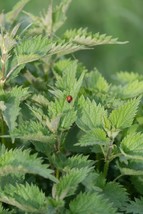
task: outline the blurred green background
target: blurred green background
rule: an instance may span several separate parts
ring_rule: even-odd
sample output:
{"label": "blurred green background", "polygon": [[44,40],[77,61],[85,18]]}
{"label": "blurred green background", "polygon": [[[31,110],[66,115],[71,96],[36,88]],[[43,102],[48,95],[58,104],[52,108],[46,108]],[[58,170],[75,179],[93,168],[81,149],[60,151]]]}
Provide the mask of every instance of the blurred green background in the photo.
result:
{"label": "blurred green background", "polygon": [[[88,68],[93,70],[93,67],[97,67],[102,74],[108,78],[116,72],[121,70],[134,71],[141,73],[143,65],[143,12],[143,0],[87,0],[73,0],[68,11],[68,18],[66,23],[62,30],[71,28],[88,27],[89,30],[95,33],[97,32],[104,33],[118,37],[122,41],[129,41],[129,43],[125,45],[112,45],[96,47],[94,50],[87,51],[82,51],[73,55],[76,57]],[[50,0],[31,0],[25,8],[25,10],[38,14],[47,8]],[[17,0],[0,0],[0,11],[9,11],[13,7]],[[53,0],[55,4],[60,2],[60,0]]]}

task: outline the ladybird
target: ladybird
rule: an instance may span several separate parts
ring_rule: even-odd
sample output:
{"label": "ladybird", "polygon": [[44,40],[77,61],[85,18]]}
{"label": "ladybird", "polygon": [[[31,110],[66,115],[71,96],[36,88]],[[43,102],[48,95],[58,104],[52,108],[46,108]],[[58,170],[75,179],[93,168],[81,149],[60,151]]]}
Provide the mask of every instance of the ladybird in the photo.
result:
{"label": "ladybird", "polygon": [[74,98],[70,95],[69,94],[66,98],[67,102],[70,103],[71,103],[71,102],[73,99]]}

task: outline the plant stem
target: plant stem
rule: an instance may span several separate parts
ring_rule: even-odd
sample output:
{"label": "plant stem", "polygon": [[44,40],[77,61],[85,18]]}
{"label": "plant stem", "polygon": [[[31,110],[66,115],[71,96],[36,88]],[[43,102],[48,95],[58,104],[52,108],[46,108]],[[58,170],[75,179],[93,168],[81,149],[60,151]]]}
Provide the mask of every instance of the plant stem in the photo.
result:
{"label": "plant stem", "polygon": [[107,177],[109,166],[110,161],[106,161],[104,165],[103,174],[105,178]]}
{"label": "plant stem", "polygon": [[60,174],[58,169],[56,169],[56,178],[59,179],[59,176]]}
{"label": "plant stem", "polygon": [[[0,119],[1,117],[1,135],[4,135],[5,133],[5,126],[2,115],[1,115]],[[2,144],[6,145],[5,144],[5,138],[2,137],[2,141],[1,139]]]}
{"label": "plant stem", "polygon": [[113,143],[113,138],[109,144],[105,158],[104,170],[103,171],[104,177],[106,177],[108,173],[109,165],[109,164],[111,160],[111,156]]}

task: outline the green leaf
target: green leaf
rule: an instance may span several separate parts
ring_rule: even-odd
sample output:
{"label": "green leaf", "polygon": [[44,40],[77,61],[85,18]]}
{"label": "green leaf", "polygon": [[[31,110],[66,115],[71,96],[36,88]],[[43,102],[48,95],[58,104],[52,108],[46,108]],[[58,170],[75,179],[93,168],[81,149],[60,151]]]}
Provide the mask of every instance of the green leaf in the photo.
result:
{"label": "green leaf", "polygon": [[139,176],[143,176],[143,167],[142,162],[138,162],[135,167],[134,163],[129,165],[127,167],[121,166],[123,165],[118,166],[123,176],[124,175]]}
{"label": "green leaf", "polygon": [[26,185],[21,185],[23,184],[13,186],[7,184],[3,192],[1,189],[0,194],[0,201],[14,206],[26,212],[32,213],[36,213],[45,214],[47,205],[47,200],[44,193],[36,186],[32,185],[29,185],[27,182]]}
{"label": "green leaf", "polygon": [[19,44],[17,46],[15,49],[15,53],[17,57],[18,65],[24,64],[30,62],[35,61],[46,55],[46,54],[50,49],[51,47],[50,42],[46,37],[42,37],[41,35],[39,36],[34,36],[33,38],[29,38],[24,40]]}
{"label": "green leaf", "polygon": [[143,198],[142,197],[139,199],[135,198],[135,201],[130,201],[130,205],[129,203],[128,206],[126,208],[126,213],[138,214],[142,214],[143,208]]}
{"label": "green leaf", "polygon": [[60,40],[60,41],[53,43],[50,50],[49,49],[48,55],[53,55],[57,54],[59,58],[60,57],[68,54],[70,54],[77,51],[82,50],[84,50],[88,48],[82,45],[79,45],[68,42],[67,42],[64,40]]}
{"label": "green leaf", "polygon": [[113,127],[117,129],[123,129],[131,126],[137,111],[138,106],[140,101],[140,98],[136,98],[128,101],[124,104],[120,106],[116,109],[112,111],[109,117],[109,119],[111,122]]}
{"label": "green leaf", "polygon": [[55,137],[55,135],[50,133],[48,129],[40,123],[36,121],[36,122],[32,120],[21,123],[18,126],[18,127],[13,130],[10,134],[10,136],[14,138],[18,138],[22,139],[26,141],[37,141],[48,144],[48,143],[53,144]]}
{"label": "green leaf", "polygon": [[57,182],[57,179],[52,175],[53,171],[53,170],[46,168],[49,166],[45,164],[42,164],[42,160],[36,156],[38,155],[36,154],[30,155],[30,150],[13,149],[15,150],[10,150],[5,152],[5,153],[0,156],[0,176],[4,176],[13,173],[21,173],[23,174],[28,173],[33,174],[37,174],[45,178],[48,178],[55,182]]}
{"label": "green leaf", "polygon": [[132,72],[122,71],[120,72],[119,72],[114,75],[114,79],[119,83],[122,85],[123,85],[133,82],[137,80],[139,80],[143,78],[142,75],[141,75],[138,73]]}
{"label": "green leaf", "polygon": [[127,84],[123,85],[122,87],[122,85],[116,86],[113,87],[113,92],[115,95],[116,96],[121,98],[124,99],[138,97],[136,96],[142,95],[143,91],[143,81],[135,80],[136,81],[132,81]]}
{"label": "green leaf", "polygon": [[120,209],[118,210],[122,211],[124,206],[126,205],[129,200],[127,192],[123,186],[118,183],[112,182],[108,182],[110,183],[107,183],[103,189],[103,196],[108,199],[112,204],[113,202],[113,205],[114,207]]}
{"label": "green leaf", "polygon": [[20,112],[20,108],[19,106],[21,102],[25,99],[26,99],[29,94],[27,88],[17,87],[15,87],[11,89],[11,91],[4,92],[4,90],[0,95],[0,99],[3,100],[5,108],[2,112],[3,117],[8,127],[10,132],[12,131],[16,128],[17,124],[16,120]]}
{"label": "green leaf", "polygon": [[52,162],[56,168],[57,168],[63,172],[67,172],[72,169],[77,169],[84,168],[84,167],[89,169],[92,170],[94,163],[94,161],[90,160],[89,161],[89,156],[77,155],[72,156],[68,158],[62,154],[53,154],[52,158]]}
{"label": "green leaf", "polygon": [[79,103],[81,106],[78,111],[78,115],[77,120],[76,122],[80,129],[81,129],[86,132],[97,128],[102,126],[102,122],[103,118],[104,117],[108,114],[107,113],[102,105],[100,104],[97,105],[95,101],[91,101],[88,99],[85,100],[80,100]]}
{"label": "green leaf", "polygon": [[102,75],[95,69],[96,70],[91,71],[85,75],[84,86],[88,89],[92,91],[96,90],[100,92],[108,92],[109,88],[109,85]]}
{"label": "green leaf", "polygon": [[22,10],[25,5],[30,1],[28,0],[20,0],[13,8],[11,11],[6,14],[6,17],[9,23],[10,21],[10,23],[14,22],[17,17]]}
{"label": "green leaf", "polygon": [[95,129],[91,131],[89,131],[80,138],[79,143],[78,143],[74,145],[79,145],[83,147],[84,146],[89,146],[100,145],[104,145],[110,141],[111,140],[107,138],[106,135],[105,131],[102,129],[99,128]]}
{"label": "green leaf", "polygon": [[71,0],[63,0],[55,9],[53,12],[52,17],[53,15],[53,32],[55,32],[63,25],[66,20],[66,13],[69,6],[71,2]]}
{"label": "green leaf", "polygon": [[112,36],[107,36],[106,34],[102,34],[100,35],[99,33],[93,34],[91,32],[87,32],[87,31],[86,27],[85,29],[79,28],[81,29],[76,30],[78,29],[71,30],[67,30],[64,35],[64,38],[71,42],[82,45],[89,47],[98,45],[111,44],[125,44],[128,42],[119,42],[117,38],[112,38]]}
{"label": "green leaf", "polygon": [[100,195],[99,195],[96,193],[81,193],[72,201],[71,201],[69,205],[70,209],[70,210],[69,214],[85,214],[89,213],[100,214],[105,214],[109,213],[112,214],[116,214],[116,208],[113,208],[111,203],[105,199]]}
{"label": "green leaf", "polygon": [[120,149],[123,155],[129,159],[134,160],[143,160],[143,134],[139,133],[133,133],[128,135],[122,140],[122,141],[120,145]]}
{"label": "green leaf", "polygon": [[55,82],[56,89],[58,89],[62,91],[63,92],[65,91],[66,94],[64,95],[66,96],[70,95],[73,96],[74,101],[75,100],[80,89],[83,81],[83,79],[85,75],[85,71],[83,68],[81,73],[78,73],[78,72],[80,68],[76,60],[73,61],[69,60],[60,60],[59,62],[55,64],[55,68],[56,72],[61,72],[61,75],[59,75],[56,73],[55,72],[56,80],[56,84]]}
{"label": "green leaf", "polygon": [[85,178],[88,174],[90,170],[86,167],[78,169],[75,168],[69,171],[67,174],[60,178],[59,183],[55,184],[53,187],[52,194],[53,192],[53,198],[57,199],[58,201],[59,199],[61,200],[68,196],[73,195],[78,187],[79,183],[81,183]]}

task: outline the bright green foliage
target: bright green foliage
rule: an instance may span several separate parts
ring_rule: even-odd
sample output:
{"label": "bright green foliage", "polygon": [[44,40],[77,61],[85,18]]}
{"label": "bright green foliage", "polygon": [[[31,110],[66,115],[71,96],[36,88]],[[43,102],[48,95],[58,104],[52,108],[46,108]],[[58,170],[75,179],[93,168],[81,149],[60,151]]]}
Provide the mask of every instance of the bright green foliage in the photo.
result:
{"label": "bright green foliage", "polygon": [[39,213],[44,214],[46,209],[47,204],[47,200],[43,192],[39,190],[38,186],[30,185],[26,183],[26,185],[15,185],[17,186],[7,185],[2,192],[2,189],[0,195],[0,200],[5,203],[11,204],[11,205],[15,206],[21,210],[25,211],[32,213]]}
{"label": "bright green foliage", "polygon": [[1,162],[0,166],[1,170],[0,171],[0,175],[3,176],[13,173],[28,173],[37,174],[50,179],[54,181],[58,181],[57,180],[53,175],[52,176],[53,170],[49,169],[47,169],[48,165],[46,165],[42,164],[42,160],[39,158],[38,158],[36,154],[30,155],[30,151],[28,150],[26,150],[22,151],[21,149],[15,149],[13,150],[5,151],[5,153],[1,154],[0,161]]}
{"label": "bright green foliage", "polygon": [[85,168],[76,169],[76,168],[71,170],[65,175],[60,179],[59,183],[55,184],[52,191],[53,198],[58,199],[64,199],[66,197],[74,194],[78,186],[78,184],[82,182],[88,174],[90,171],[90,169],[83,167]]}
{"label": "bright green foliage", "polygon": [[115,208],[112,207],[112,203],[111,205],[109,202],[99,195],[95,193],[81,193],[72,201],[71,202],[69,206],[70,206],[70,212],[67,213],[74,214],[84,213],[82,214],[90,213],[101,214],[101,213],[105,214],[109,213],[113,214],[117,213]]}
{"label": "bright green foliage", "polygon": [[118,72],[114,77],[114,78],[118,83],[123,85],[133,82],[137,80],[142,80],[143,78],[143,76],[137,73],[133,72],[126,72],[128,71],[125,72],[121,71],[123,72]]}
{"label": "bright green foliage", "polygon": [[116,96],[124,99],[131,98],[141,95],[143,92],[143,81],[136,80],[134,81],[128,81],[130,82],[124,85],[123,86],[121,82],[121,85],[117,86],[115,86],[112,88]]}
{"label": "bright green foliage", "polygon": [[[143,135],[140,133],[133,133],[135,134],[130,134],[128,135],[122,140],[120,148],[123,155],[126,160],[125,164],[120,164],[123,166],[119,168],[121,169],[122,174],[133,175],[143,175],[142,171],[143,167],[143,162],[142,164],[143,156]],[[122,162],[122,158],[120,161]]]}
{"label": "bright green foliage", "polygon": [[131,100],[128,101],[124,104],[119,107],[119,108],[112,111],[109,117],[109,119],[111,122],[112,126],[116,128],[117,129],[123,129],[131,126],[135,115],[137,111],[137,108],[139,104],[140,100],[139,98]]}
{"label": "bright green foliage", "polygon": [[76,59],[69,59],[68,54],[81,50],[90,49],[97,45],[114,44],[126,44],[104,34],[93,34],[85,28],[65,30],[60,37],[60,28],[66,20],[66,13],[71,1],[62,0],[58,6],[54,7],[51,0],[49,4],[48,11],[38,16],[26,12],[20,13],[28,0],[20,0],[14,7],[12,11],[0,14],[0,122],[0,203],[0,213],[43,214],[90,214],[142,213],[143,163],[143,135],[142,131],[143,123],[142,95],[143,91],[143,76],[137,73],[121,72],[114,75],[114,81],[108,82],[95,67],[90,72]]}
{"label": "bright green foliage", "polygon": [[91,72],[86,74],[85,82],[85,86],[88,90],[93,91],[91,90],[95,90],[95,92],[108,92],[109,88],[109,84],[108,83],[100,73],[96,70],[92,71]]}
{"label": "bright green foliage", "polygon": [[109,143],[109,139],[106,136],[106,134],[104,130],[99,128],[95,129],[91,131],[90,131],[85,134],[80,138],[80,142],[75,145],[86,146],[91,146],[96,145],[100,144],[98,145],[103,145],[107,143],[108,141]]}
{"label": "bright green foliage", "polygon": [[107,113],[103,106],[100,104],[97,105],[95,101],[91,101],[88,99],[81,99],[83,100],[79,101],[79,105],[82,107],[79,107],[78,118],[76,122],[78,126],[81,129],[85,131],[93,130],[94,129],[102,126],[102,122],[103,118],[107,115]]}
{"label": "bright green foliage", "polygon": [[70,30],[66,31],[64,35],[65,39],[67,39],[77,44],[79,44],[84,45],[88,47],[93,46],[107,44],[122,44],[125,42],[119,42],[117,38],[113,39],[112,36],[108,36],[105,34],[101,34],[101,35],[98,33],[94,35],[90,32],[87,32],[87,29],[83,29],[81,28],[77,30],[76,29],[72,30]]}
{"label": "bright green foliage", "polygon": [[20,112],[20,108],[19,106],[22,101],[26,99],[29,93],[27,89],[28,88],[17,87],[13,87],[11,91],[7,91],[5,94],[5,91],[1,91],[0,94],[0,98],[3,103],[4,106],[2,110],[2,114],[5,121],[8,127],[10,132],[14,130],[16,128],[17,124],[16,120]]}
{"label": "bright green foliage", "polygon": [[122,140],[121,145],[121,150],[124,155],[128,158],[134,160],[132,159],[138,160],[142,160],[143,152],[143,134],[139,133],[136,133],[128,135]]}
{"label": "bright green foliage", "polygon": [[17,46],[15,52],[17,59],[18,65],[25,64],[29,62],[35,61],[39,59],[45,55],[49,50],[50,49],[49,44],[49,43],[48,39],[41,36],[36,36],[30,39],[26,39],[23,41],[18,45]]}

